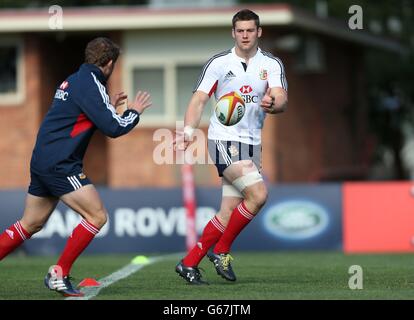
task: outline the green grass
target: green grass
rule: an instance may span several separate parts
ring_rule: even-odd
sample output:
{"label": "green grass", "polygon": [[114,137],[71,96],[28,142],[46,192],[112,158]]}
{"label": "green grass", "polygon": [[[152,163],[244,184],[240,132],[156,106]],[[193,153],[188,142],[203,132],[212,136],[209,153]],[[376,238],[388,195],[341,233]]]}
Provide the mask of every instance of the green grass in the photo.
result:
{"label": "green grass", "polygon": [[[259,253],[235,252],[233,264],[238,280],[234,283],[227,282],[216,274],[211,263],[205,260],[199,265],[205,270],[204,277],[210,282],[210,286],[189,286],[173,271],[178,258],[170,258],[145,267],[136,273],[102,290],[95,299],[244,299],[263,299],[267,300],[286,299],[414,299],[414,257],[408,254],[382,255],[345,255],[341,253],[321,252]],[[0,263],[0,299],[63,299],[59,295],[44,288],[42,280],[49,266],[55,263],[57,257],[24,257],[10,256]],[[76,278],[75,284],[86,277],[103,278],[129,263],[133,255],[107,255],[93,256],[81,256],[71,272]],[[349,290],[348,282],[351,275],[347,271],[351,265],[360,265],[363,270],[363,290]]]}

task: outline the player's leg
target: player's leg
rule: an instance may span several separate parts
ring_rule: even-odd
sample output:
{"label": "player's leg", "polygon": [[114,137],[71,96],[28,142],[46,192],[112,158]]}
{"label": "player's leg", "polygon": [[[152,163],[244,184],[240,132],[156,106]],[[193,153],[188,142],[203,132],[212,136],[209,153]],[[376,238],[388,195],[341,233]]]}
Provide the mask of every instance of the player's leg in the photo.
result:
{"label": "player's leg", "polygon": [[225,228],[228,224],[229,220],[234,209],[239,205],[243,198],[243,196],[223,175],[222,180],[222,199],[220,211],[216,215],[218,219]]}
{"label": "player's leg", "polygon": [[[222,181],[222,200],[220,210],[207,224],[204,229],[202,234],[197,243],[181,261],[177,265],[175,269],[178,274],[191,284],[206,284],[201,278],[201,274],[198,269],[198,265],[202,259],[207,253],[210,248],[219,240],[223,233],[231,214],[234,209],[241,201],[242,194],[235,189],[230,182],[223,178]],[[226,163],[227,163],[220,150],[222,149],[218,142],[213,140],[208,140],[208,148],[209,154],[216,166],[220,177],[222,177],[222,171],[227,167]]]}
{"label": "player's leg", "polygon": [[[232,244],[237,236],[259,211],[261,207],[265,204],[267,197],[267,190],[259,170],[261,167],[261,146],[246,145],[239,143],[231,143],[227,142],[227,149],[221,148],[227,151],[227,165],[222,175],[233,184],[231,185],[242,194],[244,199],[233,211],[227,226],[223,234],[215,246],[213,252],[209,254],[209,259],[214,263],[217,273],[229,281],[235,281],[236,277],[232,269],[231,262],[232,258],[229,253]],[[239,160],[235,159],[236,155]]]}
{"label": "player's leg", "polygon": [[[227,280],[232,281],[236,281],[236,276],[231,265],[232,257],[229,253],[232,244],[236,238],[248,223],[253,219],[254,215],[258,212],[265,201],[265,198],[267,194],[266,190],[261,189],[258,183],[255,183],[255,187],[250,188],[250,186],[243,189],[243,194],[245,197],[236,207],[231,214],[228,224],[223,234],[216,244],[212,252],[208,253],[209,260],[214,264],[217,273]],[[253,209],[247,209],[246,202],[250,204],[249,208],[255,208]],[[254,191],[246,190],[248,188]],[[259,195],[255,196],[257,192]]]}
{"label": "player's leg", "polygon": [[72,266],[76,260],[93,239],[103,225],[106,223],[107,217],[106,211],[98,194],[95,188],[83,173],[68,177],[54,177],[48,181],[48,186],[53,194],[57,196],[68,206],[83,217],[81,222],[73,231],[67,242],[65,247],[56,265],[50,268],[45,278],[45,284],[49,289],[54,290],[66,296],[83,296],[83,293],[73,287],[70,281],[69,274]]}
{"label": "player's leg", "polygon": [[235,207],[240,203],[241,199],[237,197],[231,197],[227,196],[222,198],[221,207],[218,213],[208,222],[203,231],[201,236],[194,247],[183,259],[183,264],[186,266],[191,266],[193,267],[198,265],[202,259],[207,253],[210,248],[219,240],[223,233],[227,224],[231,214]]}
{"label": "player's leg", "polygon": [[[222,222],[223,226],[227,227],[233,211],[240,204],[243,199],[243,195],[223,176],[223,197],[221,209],[217,216],[218,220]],[[221,275],[227,279],[233,281],[235,280],[235,276],[230,263],[224,264],[220,256],[210,251],[207,255],[210,261],[213,262],[218,274]],[[216,244],[222,236],[225,231],[225,228],[215,241]]]}
{"label": "player's leg", "polygon": [[223,182],[223,196],[219,212],[208,222],[203,231],[201,236],[194,247],[189,252],[178,264],[176,267],[176,272],[191,284],[204,284],[205,282],[201,279],[201,275],[198,269],[198,265],[211,247],[219,240],[223,233],[232,212],[235,207],[239,204],[241,200],[238,196],[240,194],[228,194],[227,186],[232,186],[227,182]]}
{"label": "player's leg", "polygon": [[107,213],[99,195],[95,188],[92,184],[88,184],[75,191],[62,195],[60,199],[69,207],[76,212],[80,214],[83,218],[80,224],[73,230],[72,234],[69,238],[62,254],[57,263],[57,264],[62,270],[62,276],[64,277],[69,275],[72,265],[78,257],[84,250],[107,221]]}
{"label": "player's leg", "polygon": [[28,239],[35,233],[41,230],[41,229],[46,222],[58,203],[58,199],[54,197],[41,197],[27,194],[24,211],[22,219],[11,226],[0,235],[0,260],[6,256],[22,244],[24,240]]}
{"label": "player's leg", "polygon": [[250,222],[263,206],[267,199],[267,188],[255,164],[249,160],[244,160],[232,164],[224,172],[224,176],[243,194],[244,199],[233,211],[226,229],[223,235],[217,243],[214,249],[214,253],[218,254],[223,253],[228,253],[233,242],[238,235],[243,229]]}

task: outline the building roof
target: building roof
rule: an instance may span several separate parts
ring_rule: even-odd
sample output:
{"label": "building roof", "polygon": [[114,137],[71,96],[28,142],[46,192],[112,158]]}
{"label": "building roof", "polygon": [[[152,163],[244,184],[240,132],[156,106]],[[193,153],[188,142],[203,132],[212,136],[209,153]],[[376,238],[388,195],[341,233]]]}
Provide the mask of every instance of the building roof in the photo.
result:
{"label": "building roof", "polygon": [[[233,14],[244,7],[238,6],[214,8],[187,9],[183,8],[165,9],[157,9],[145,7],[128,7],[103,7],[63,8],[63,30],[67,32],[76,31],[121,30],[135,30],[179,28],[183,29],[217,27],[230,27]],[[346,23],[339,23],[338,20],[320,18],[303,10],[284,4],[274,4],[272,5],[251,5],[247,7],[259,14],[262,26],[280,26],[295,27],[330,36],[362,45],[376,47],[392,51],[403,52],[404,48],[398,42],[379,36],[374,35],[363,30],[350,30]],[[49,8],[41,8],[39,9],[12,9],[0,10],[0,33],[33,32],[51,32],[62,31],[49,28],[49,23],[55,12],[49,13]]]}

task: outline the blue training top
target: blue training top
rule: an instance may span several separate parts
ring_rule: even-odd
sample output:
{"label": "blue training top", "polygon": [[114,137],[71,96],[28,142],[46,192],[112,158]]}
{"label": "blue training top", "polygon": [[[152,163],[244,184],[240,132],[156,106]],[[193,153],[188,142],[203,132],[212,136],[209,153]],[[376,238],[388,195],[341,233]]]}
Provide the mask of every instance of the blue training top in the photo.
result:
{"label": "blue training top", "polygon": [[92,64],[83,64],[77,72],[69,76],[57,89],[50,109],[46,115],[39,130],[31,161],[31,171],[40,175],[63,175],[68,176],[76,174],[82,171],[83,166],[82,162],[88,145],[96,128],[106,135],[112,138],[118,137],[127,133],[139,123],[139,114],[136,110],[128,109],[121,116],[117,114],[106,91],[106,79],[102,71],[96,66]]}

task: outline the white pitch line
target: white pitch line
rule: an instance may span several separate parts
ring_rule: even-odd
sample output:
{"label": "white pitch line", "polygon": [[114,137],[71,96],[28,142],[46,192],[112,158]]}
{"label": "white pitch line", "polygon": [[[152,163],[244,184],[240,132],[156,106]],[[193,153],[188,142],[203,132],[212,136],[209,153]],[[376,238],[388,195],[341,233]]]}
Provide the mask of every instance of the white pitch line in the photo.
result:
{"label": "white pitch line", "polygon": [[82,297],[69,297],[64,300],[88,300],[93,298],[98,295],[101,290],[111,285],[116,282],[125,278],[131,275],[146,266],[169,258],[181,256],[183,253],[175,253],[171,254],[149,258],[146,263],[139,264],[135,264],[131,263],[116,271],[108,276],[103,278],[99,280],[100,286],[96,287],[87,287],[80,289],[85,295]]}

